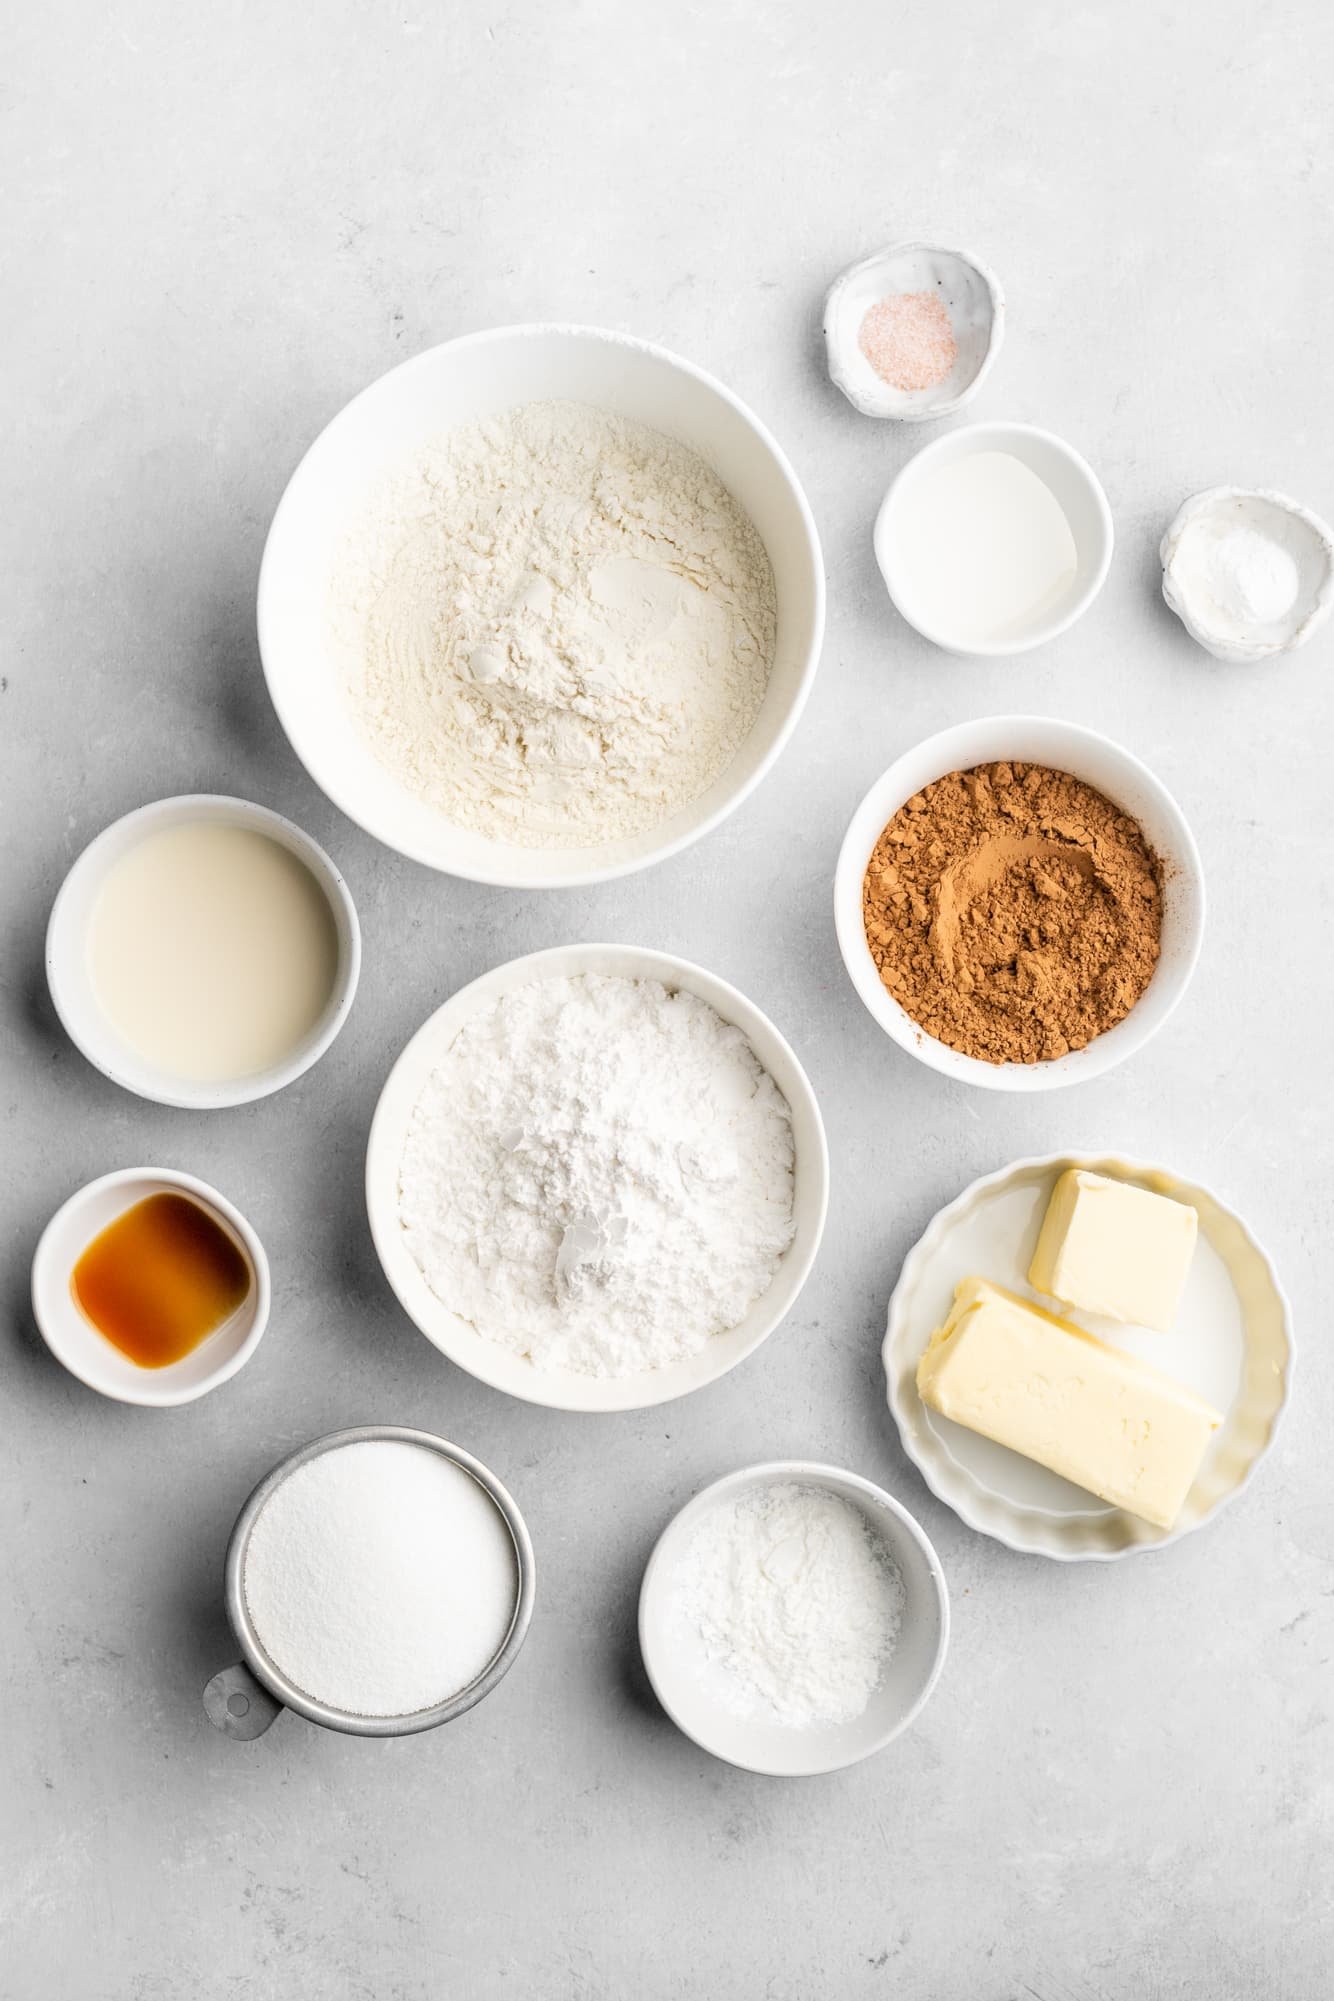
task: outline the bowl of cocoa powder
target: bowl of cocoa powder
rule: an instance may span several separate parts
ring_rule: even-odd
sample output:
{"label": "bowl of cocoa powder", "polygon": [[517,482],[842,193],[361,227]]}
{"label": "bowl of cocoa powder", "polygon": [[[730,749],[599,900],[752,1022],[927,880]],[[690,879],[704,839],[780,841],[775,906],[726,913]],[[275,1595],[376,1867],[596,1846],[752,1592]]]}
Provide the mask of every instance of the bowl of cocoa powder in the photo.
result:
{"label": "bowl of cocoa powder", "polygon": [[1201,948],[1205,909],[1203,874],[1194,838],[1177,803],[1148,768],[1129,752],[1095,731],[1050,718],[993,717],[948,728],[905,754],[873,785],[854,815],[840,855],[834,888],[839,944],[854,986],[876,1021],[908,1053],[944,1074],[984,1088],[1027,1091],[1057,1088],[1104,1073],[1143,1045],[1171,1015],[1190,981]]}

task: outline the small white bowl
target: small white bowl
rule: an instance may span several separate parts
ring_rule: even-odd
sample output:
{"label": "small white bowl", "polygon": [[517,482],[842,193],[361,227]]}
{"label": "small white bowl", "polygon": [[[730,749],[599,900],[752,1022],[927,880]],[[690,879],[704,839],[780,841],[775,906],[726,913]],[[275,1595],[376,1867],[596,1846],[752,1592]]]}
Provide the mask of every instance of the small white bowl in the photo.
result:
{"label": "small white bowl", "polygon": [[[658,1405],[715,1381],[756,1350],[792,1308],[815,1261],[828,1204],[829,1164],[823,1125],[813,1089],[794,1052],[766,1015],[734,988],[704,969],[665,953],[630,946],[587,944],[552,948],[508,962],[465,986],[432,1015],[407,1045],[389,1074],[373,1116],[366,1163],[366,1194],[371,1233],[387,1279],[409,1317],[441,1352],[476,1378],[524,1401],[569,1411],[621,1411]],[[591,974],[658,981],[697,995],[742,1031],[791,1110],[795,1154],[794,1237],[770,1286],[737,1327],[711,1338],[700,1352],[664,1368],[624,1377],[596,1377],[569,1370],[539,1367],[477,1331],[434,1294],[405,1243],[399,1216],[399,1174],[409,1123],[423,1087],[466,1019],[505,994],[533,982]]]}
{"label": "small white bowl", "polygon": [[[882,249],[848,268],[832,285],[825,301],[824,326],[829,373],[834,383],[858,410],[870,416],[910,422],[928,421],[958,412],[974,397],[989,373],[1004,337],[1005,301],[998,279],[980,259],[962,251],[924,242],[913,242]],[[938,295],[948,315],[958,352],[947,379],[929,389],[904,391],[882,380],[859,348],[860,325],[868,309],[890,295],[925,291]]]}
{"label": "small white bowl", "polygon": [[[644,1574],[639,1603],[639,1639],[645,1667],[660,1704],[680,1730],[708,1753],[746,1770],[781,1777],[815,1776],[854,1765],[882,1749],[914,1722],[939,1680],[948,1644],[950,1618],[947,1586],[936,1552],[919,1524],[890,1494],[856,1474],[813,1462],[781,1461],[744,1468],[706,1487],[671,1520],[654,1548]],[[796,1729],[742,1718],[710,1699],[700,1660],[682,1641],[671,1607],[674,1571],[702,1517],[722,1500],[743,1490],[786,1482],[822,1488],[858,1506],[887,1545],[904,1583],[905,1603],[897,1643],[881,1681],[862,1715],[848,1724]]]}
{"label": "small white bowl", "polygon": [[[730,390],[694,365],[646,341],[590,327],[535,324],[478,332],[427,350],[374,382],[337,415],[306,453],[281,500],[266,543],[258,585],[259,646],[273,704],[294,749],[316,782],[347,815],[388,846],[444,873],[501,886],[539,888],[579,886],[624,875],[675,854],[717,826],[758,785],[785,745],[803,707],[817,667],[824,624],[825,576],[816,526],[794,471],[771,433]],[[768,690],[754,726],[733,759],[701,796],[654,827],[619,841],[583,848],[530,848],[499,841],[458,825],[395,781],[364,740],[340,688],[329,636],[330,581],[338,554],[377,478],[450,430],[526,403],[553,399],[580,401],[649,425],[691,447],[712,467],[751,519],[770,556],[777,594],[777,644]]]}
{"label": "small white bowl", "polygon": [[[1102,587],[1110,566],[1114,542],[1113,520],[1103,489],[1089,464],[1065,442],[1049,432],[1018,423],[992,422],[955,430],[927,445],[904,466],[889,488],[875,521],[873,548],[890,597],[901,616],[923,636],[946,651],[970,657],[998,658],[1016,655],[1043,644],[1067,630],[1086,612]],[[912,582],[899,558],[898,526],[913,505],[914,493],[923,477],[944,465],[984,451],[1003,452],[1020,461],[1048,487],[1066,516],[1076,546],[1078,567],[1066,591],[1055,605],[1017,636],[989,642],[959,636],[931,623],[914,601]]]}
{"label": "small white bowl", "polygon": [[[929,738],[899,758],[869,790],[852,819],[840,851],[834,885],[836,929],[843,959],[859,996],[880,1026],[907,1053],[948,1077],[989,1090],[1033,1092],[1061,1088],[1105,1073],[1147,1043],[1174,1011],[1191,980],[1202,945],[1205,910],[1204,874],[1194,839],[1179,806],[1154,774],[1127,750],[1092,730],[1052,718],[998,716],[961,724]],[[1163,866],[1163,914],[1160,958],[1144,995],[1116,1026],[1062,1058],[1029,1064],[995,1064],[965,1055],[928,1035],[885,989],[867,942],[863,917],[863,886],[867,866],[882,831],[898,810],[923,787],[952,772],[1003,760],[1031,762],[1070,774],[1097,789],[1135,819]]]}
{"label": "small white bowl", "polygon": [[[46,935],[46,971],[52,1002],[67,1033],[87,1059],[117,1084],[143,1098],[179,1108],[202,1110],[230,1107],[263,1098],[285,1087],[309,1069],[335,1040],[351,1008],[358,984],[361,958],[360,927],[349,889],[328,854],[295,824],[271,810],[240,798],[203,794],[165,798],[127,814],[93,840],[70,869],[53,905]],[[237,826],[265,836],[292,852],[309,870],[328,900],[336,924],[339,956],[335,984],[326,1009],[305,1040],[284,1063],[234,1081],[194,1081],[151,1066],[116,1030],[97,1001],[88,961],[87,936],[94,903],[110,868],[145,838],[171,825],[207,823]]]}
{"label": "small white bowl", "polygon": [[[1271,1262],[1242,1219],[1209,1189],[1166,1170],[1116,1156],[1067,1153],[1018,1161],[973,1183],[935,1216],[907,1257],[890,1301],[883,1351],[889,1402],[904,1448],[929,1486],[969,1527],[1021,1552],[1067,1561],[1107,1560],[1163,1547],[1204,1525],[1243,1487],[1273,1441],[1290,1390],[1294,1349],[1289,1308]],[[1082,1167],[1191,1205],[1200,1216],[1199,1238],[1175,1327],[1166,1334],[1116,1325],[1064,1308],[1066,1315],[1187,1384],[1225,1415],[1173,1530],[1162,1530],[1102,1501],[1025,1458],[928,1410],[917,1393],[915,1369],[934,1329],[944,1321],[960,1278],[976,1273],[1029,1298],[1034,1296],[1026,1275],[1055,1179],[1068,1167]]]}
{"label": "small white bowl", "polygon": [[[148,1167],[108,1173],[77,1190],[55,1214],[42,1234],[33,1261],[31,1283],[33,1314],[46,1345],[66,1369],[94,1391],[122,1402],[158,1408],[189,1403],[234,1377],[257,1347],[268,1321],[271,1292],[268,1262],[258,1235],[238,1210],[208,1183],[172,1169]],[[72,1269],[88,1245],[124,1211],[152,1196],[175,1191],[191,1197],[226,1230],[246,1258],[252,1280],[245,1298],[230,1318],[181,1361],[159,1369],[139,1368],[93,1326],[78,1306],[72,1291]]]}
{"label": "small white bowl", "polygon": [[[1160,543],[1163,598],[1196,641],[1218,659],[1238,663],[1257,662],[1302,646],[1325,621],[1334,605],[1334,535],[1324,522],[1302,505],[1279,492],[1222,487],[1201,492],[1183,503]],[[1212,546],[1231,530],[1247,529],[1276,545],[1292,563],[1296,589],[1294,600],[1276,619],[1234,618],[1231,631],[1224,628],[1222,608],[1212,600],[1209,558]]]}

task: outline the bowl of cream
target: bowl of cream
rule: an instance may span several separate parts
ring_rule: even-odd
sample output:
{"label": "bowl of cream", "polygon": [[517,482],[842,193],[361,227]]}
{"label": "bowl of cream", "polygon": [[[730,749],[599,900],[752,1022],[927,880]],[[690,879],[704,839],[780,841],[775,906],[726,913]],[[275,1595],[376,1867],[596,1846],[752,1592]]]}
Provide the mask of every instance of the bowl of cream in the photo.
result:
{"label": "bowl of cream", "polygon": [[326,852],[294,823],[253,802],[219,795],[183,795],[141,807],[105,829],[74,863],[53,905],[46,938],[46,970],[53,1003],[68,1034],[89,1061],[122,1087],[150,1100],[189,1109],[216,1109],[268,1096],[304,1073],[330,1046],[350,1012],[360,971],[360,928],[348,886]]}
{"label": "bowl of cream", "polygon": [[1109,571],[1114,539],[1110,509],[1098,479],[1086,461],[1059,437],[1031,426],[999,421],[970,427],[940,438],[910,459],[889,488],[874,525],[874,549],[889,594],[897,610],[919,633],[948,652],[979,657],[1002,657],[1033,649],[1068,629],[1091,606]]}

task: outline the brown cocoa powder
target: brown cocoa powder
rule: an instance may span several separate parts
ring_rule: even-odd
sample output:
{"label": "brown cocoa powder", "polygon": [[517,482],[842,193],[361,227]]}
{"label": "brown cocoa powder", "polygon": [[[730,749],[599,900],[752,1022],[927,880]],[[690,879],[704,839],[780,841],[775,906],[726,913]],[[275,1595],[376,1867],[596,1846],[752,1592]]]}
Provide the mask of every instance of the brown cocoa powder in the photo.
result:
{"label": "brown cocoa powder", "polygon": [[863,904],[867,941],[885,987],[926,1033],[964,1054],[987,1061],[1035,1063],[1081,1048],[1125,1017],[1147,987],[1160,953],[1163,873],[1137,822],[1093,788],[1067,773],[1032,764],[1001,762],[947,774],[908,800],[883,830],[865,874]]}

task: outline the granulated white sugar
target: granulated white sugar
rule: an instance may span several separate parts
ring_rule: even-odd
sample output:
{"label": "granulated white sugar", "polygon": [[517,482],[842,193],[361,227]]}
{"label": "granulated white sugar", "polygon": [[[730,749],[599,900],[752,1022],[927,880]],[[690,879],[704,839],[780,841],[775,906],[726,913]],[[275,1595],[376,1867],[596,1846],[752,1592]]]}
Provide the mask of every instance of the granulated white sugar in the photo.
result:
{"label": "granulated white sugar", "polygon": [[370,1440],[330,1449],[296,1469],[265,1504],[248,1538],[242,1581],[246,1605],[261,1644],[280,1671],[311,1698],[351,1714],[372,1717],[404,1715],[442,1703],[474,1681],[499,1651],[512,1621],[518,1590],[517,1563],[508,1525],[490,1496],[467,1472],[434,1450],[404,1441]]}

